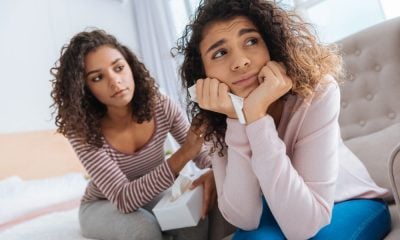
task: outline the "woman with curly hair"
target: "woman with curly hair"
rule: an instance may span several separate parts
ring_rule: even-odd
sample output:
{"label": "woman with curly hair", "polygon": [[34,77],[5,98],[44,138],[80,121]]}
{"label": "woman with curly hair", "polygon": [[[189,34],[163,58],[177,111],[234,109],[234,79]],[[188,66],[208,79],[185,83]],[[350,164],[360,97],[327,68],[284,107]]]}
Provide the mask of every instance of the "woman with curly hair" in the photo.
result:
{"label": "woman with curly hair", "polygon": [[[77,33],[67,45],[62,48],[61,57],[51,72],[55,78],[52,82],[53,88],[51,95],[54,101],[58,131],[67,137],[91,179],[82,200],[79,215],[82,234],[86,237],[97,239],[162,239],[162,235],[174,236],[178,239],[208,239],[208,219],[201,220],[198,226],[168,231],[163,234],[151,210],[156,202],[173,183],[178,173],[189,160],[193,159],[198,167],[203,168],[210,166],[210,160],[205,151],[200,152],[203,141],[196,127],[190,128],[187,118],[182,110],[167,97],[160,94],[157,85],[145,67],[127,47],[119,43],[116,38],[101,30]],[[204,185],[203,218],[211,206],[215,189],[212,171],[208,171],[195,182]],[[182,147],[166,161],[163,147],[169,131]]]}
{"label": "woman with curly hair", "polygon": [[[205,140],[211,144],[212,163],[217,189],[219,210],[229,222],[239,228],[232,239],[381,239],[390,231],[390,216],[386,204],[380,199],[389,192],[376,185],[359,159],[343,144],[338,123],[340,96],[339,86],[335,79],[342,75],[341,58],[334,47],[319,43],[308,25],[293,13],[285,10],[272,1],[260,0],[208,0],[201,2],[193,19],[186,27],[176,49],[184,58],[181,68],[181,76],[185,89],[195,85],[196,100],[188,103],[188,111],[195,120],[194,124],[204,129]],[[233,104],[239,96],[237,108]]]}

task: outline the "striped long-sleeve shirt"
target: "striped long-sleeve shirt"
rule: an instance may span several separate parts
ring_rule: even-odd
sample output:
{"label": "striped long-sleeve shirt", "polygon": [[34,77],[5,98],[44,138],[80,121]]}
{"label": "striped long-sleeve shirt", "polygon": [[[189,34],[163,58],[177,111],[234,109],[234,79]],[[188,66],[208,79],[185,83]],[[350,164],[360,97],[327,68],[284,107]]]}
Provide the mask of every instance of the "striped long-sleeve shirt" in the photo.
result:
{"label": "striped long-sleeve shirt", "polygon": [[[179,144],[183,144],[189,127],[190,126],[184,113],[179,106],[171,101],[168,97],[162,96],[161,101],[157,104],[154,115],[155,125],[155,131],[149,141],[139,150],[132,154],[128,154],[122,153],[115,149],[103,138],[103,146],[100,148],[87,144],[82,144],[79,138],[70,137],[69,140],[83,165],[91,178],[82,200],[84,202],[102,199],[109,199],[121,212],[126,213],[132,212],[149,202],[162,192],[169,188],[173,184],[174,176],[165,159],[164,146],[169,131]],[[210,166],[210,160],[204,150],[194,161],[198,167],[202,168]]]}

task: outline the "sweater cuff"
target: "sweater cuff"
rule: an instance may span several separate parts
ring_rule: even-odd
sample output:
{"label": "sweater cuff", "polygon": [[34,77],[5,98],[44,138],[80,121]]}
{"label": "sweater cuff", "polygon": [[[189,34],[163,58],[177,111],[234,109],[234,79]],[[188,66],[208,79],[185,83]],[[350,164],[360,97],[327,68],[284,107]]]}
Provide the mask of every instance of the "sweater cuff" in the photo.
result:
{"label": "sweater cuff", "polygon": [[225,141],[228,146],[235,145],[240,144],[238,145],[248,144],[248,141],[246,131],[246,125],[241,124],[237,119],[233,119],[227,118],[226,120],[227,124],[227,128],[225,136]]}
{"label": "sweater cuff", "polygon": [[175,180],[175,178],[174,174],[172,170],[169,166],[167,162],[168,161],[164,161],[159,167],[159,171],[164,183],[169,187],[172,185]]}
{"label": "sweater cuff", "polygon": [[270,146],[274,146],[274,142],[279,138],[278,135],[273,118],[267,115],[246,126],[246,131],[253,154],[259,154],[264,155],[266,151],[266,147]]}

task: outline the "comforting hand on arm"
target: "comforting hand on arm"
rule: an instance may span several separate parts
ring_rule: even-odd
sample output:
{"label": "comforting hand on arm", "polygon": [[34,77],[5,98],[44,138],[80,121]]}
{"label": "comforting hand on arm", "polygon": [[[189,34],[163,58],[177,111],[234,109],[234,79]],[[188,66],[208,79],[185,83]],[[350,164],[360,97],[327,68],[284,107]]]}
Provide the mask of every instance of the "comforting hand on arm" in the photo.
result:
{"label": "comforting hand on arm", "polygon": [[199,137],[199,133],[196,133],[196,129],[195,131],[192,126],[187,132],[187,136],[185,141],[181,146],[167,161],[172,171],[174,172],[175,176],[177,176],[182,169],[186,164],[188,162],[193,159],[199,154],[202,147],[204,141],[202,137]]}
{"label": "comforting hand on arm", "polygon": [[[175,105],[170,109],[175,109],[176,111],[171,111],[168,113],[174,116],[171,127],[171,133],[180,145],[181,143],[181,148],[168,160],[170,167],[176,176],[179,172],[189,160],[193,159],[197,167],[202,168],[208,167],[212,164],[210,158],[208,155],[208,149],[202,148],[204,141],[200,134],[205,130],[201,129],[195,129],[194,127],[190,127],[188,122],[182,111],[177,111],[177,109],[180,108],[171,102],[171,105]],[[199,185],[204,185],[203,198],[202,217],[204,218],[213,206],[216,200],[216,190],[213,172],[214,171],[209,170],[193,182],[192,188],[193,188]],[[184,128],[180,127],[182,126],[187,126]]]}

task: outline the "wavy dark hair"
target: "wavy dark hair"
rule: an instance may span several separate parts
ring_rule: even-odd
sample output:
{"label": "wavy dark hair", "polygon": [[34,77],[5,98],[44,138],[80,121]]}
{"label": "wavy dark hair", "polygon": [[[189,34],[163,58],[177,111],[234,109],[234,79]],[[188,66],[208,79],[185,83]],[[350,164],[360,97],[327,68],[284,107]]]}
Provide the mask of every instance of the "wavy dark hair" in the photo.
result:
{"label": "wavy dark hair", "polygon": [[64,45],[61,50],[61,56],[55,64],[50,70],[50,72],[54,78],[51,82],[52,86],[51,96],[54,102],[51,106],[54,109],[53,114],[58,131],[67,137],[72,134],[82,139],[82,143],[87,143],[98,147],[102,147],[102,136],[100,122],[105,115],[107,110],[105,105],[96,99],[85,83],[85,69],[84,60],[86,55],[100,47],[106,45],[118,50],[123,56],[132,70],[135,86],[133,99],[130,103],[133,115],[139,123],[151,120],[154,115],[154,111],[156,103],[159,98],[158,86],[144,65],[129,48],[123,45],[113,36],[100,29],[81,32],[77,34],[70,40],[69,44]]}
{"label": "wavy dark hair", "polygon": [[[317,85],[325,75],[329,74],[335,77],[342,77],[342,60],[335,45],[324,45],[319,42],[310,24],[304,23],[298,15],[279,6],[275,1],[259,0],[205,0],[200,2],[194,17],[186,27],[182,35],[177,42],[177,46],[173,49],[174,55],[183,55],[184,57],[180,72],[183,88],[187,90],[198,79],[206,77],[204,68],[201,58],[199,46],[203,38],[203,30],[210,24],[219,21],[226,21],[238,16],[244,16],[251,20],[257,28],[266,44],[270,54],[271,60],[281,62],[286,66],[287,74],[293,81],[292,93],[305,97],[309,96]],[[190,101],[187,91],[187,109],[188,113],[194,121],[194,126],[199,126],[206,122],[207,128],[204,140],[213,142],[212,153],[218,147],[220,156],[225,146],[224,141],[226,129],[226,115],[201,109],[198,104]]]}

